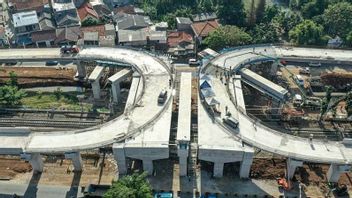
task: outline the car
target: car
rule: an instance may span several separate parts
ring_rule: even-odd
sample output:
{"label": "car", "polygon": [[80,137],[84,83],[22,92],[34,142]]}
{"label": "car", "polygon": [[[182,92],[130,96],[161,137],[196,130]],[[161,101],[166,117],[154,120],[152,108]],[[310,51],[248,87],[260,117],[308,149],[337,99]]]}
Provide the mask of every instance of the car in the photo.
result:
{"label": "car", "polygon": [[238,120],[237,120],[234,118],[230,116],[226,116],[228,117],[223,118],[223,123],[235,129],[237,128],[239,124]]}
{"label": "car", "polygon": [[160,105],[164,104],[167,98],[167,91],[166,90],[162,90],[159,95],[158,98],[158,104]]}
{"label": "car", "polygon": [[189,65],[192,66],[199,66],[200,65],[200,61],[199,61],[196,59],[189,59]]}
{"label": "car", "polygon": [[63,54],[68,54],[72,53],[74,54],[79,52],[79,48],[75,45],[63,45],[62,47],[61,45],[60,52]]}
{"label": "car", "polygon": [[287,65],[287,61],[282,59],[280,60],[280,64],[281,64],[285,66]]}
{"label": "car", "polygon": [[48,66],[54,66],[58,65],[58,61],[46,61],[45,65]]}
{"label": "car", "polygon": [[319,62],[310,62],[308,65],[311,67],[320,67],[321,65],[321,63]]}
{"label": "car", "polygon": [[18,63],[15,61],[11,62],[6,62],[5,65],[8,66],[16,65]]}
{"label": "car", "polygon": [[306,68],[301,68],[299,71],[300,74],[310,75],[310,68],[308,67],[304,67]]}

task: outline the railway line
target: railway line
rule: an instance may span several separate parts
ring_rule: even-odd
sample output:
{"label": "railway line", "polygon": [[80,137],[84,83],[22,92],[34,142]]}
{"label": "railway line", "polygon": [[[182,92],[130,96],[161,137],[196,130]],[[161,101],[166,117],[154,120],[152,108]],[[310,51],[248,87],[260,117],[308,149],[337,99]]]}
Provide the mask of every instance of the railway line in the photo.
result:
{"label": "railway line", "polygon": [[92,127],[97,125],[102,124],[101,121],[90,121],[84,120],[80,121],[60,120],[50,120],[30,119],[7,118],[4,118],[0,119],[0,126],[7,127],[23,126],[32,127],[49,127],[70,128],[85,128]]}

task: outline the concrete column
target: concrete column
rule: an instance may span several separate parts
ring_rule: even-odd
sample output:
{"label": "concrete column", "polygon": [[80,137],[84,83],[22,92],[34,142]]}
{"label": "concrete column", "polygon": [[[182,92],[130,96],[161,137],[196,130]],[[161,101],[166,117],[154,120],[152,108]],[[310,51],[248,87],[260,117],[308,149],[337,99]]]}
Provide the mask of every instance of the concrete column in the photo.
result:
{"label": "concrete column", "polygon": [[22,159],[29,162],[31,165],[34,172],[43,172],[43,170],[44,164],[40,154],[38,153],[23,153],[25,154],[21,154],[21,159]]}
{"label": "concrete column", "polygon": [[86,69],[84,65],[82,65],[80,61],[74,61],[74,64],[76,64],[78,76],[78,78],[85,78],[86,76]]}
{"label": "concrete column", "polygon": [[95,80],[97,81],[92,81],[91,84],[93,92],[94,99],[100,99],[100,84],[99,80]]}
{"label": "concrete column", "polygon": [[223,175],[224,163],[220,162],[214,162],[214,168],[213,173],[214,177],[222,177]]}
{"label": "concrete column", "polygon": [[187,165],[188,153],[188,149],[180,149],[179,147],[178,154],[179,160],[180,176],[186,176],[187,174]]}
{"label": "concrete column", "polygon": [[121,93],[120,86],[120,82],[118,81],[113,83],[112,82],[111,86],[113,98],[113,102],[118,103],[120,99],[120,91]]}
{"label": "concrete column", "polygon": [[272,76],[275,76],[278,68],[278,62],[276,61],[274,61],[271,67],[271,71],[270,72]]}
{"label": "concrete column", "polygon": [[253,154],[255,153],[249,152],[245,152],[243,158],[241,162],[239,175],[241,179],[242,178],[248,178],[250,173],[250,169],[253,161]]}
{"label": "concrete column", "polygon": [[286,175],[287,179],[291,180],[293,178],[295,171],[297,167],[301,167],[303,164],[303,162],[301,161],[296,160],[289,158],[287,160],[287,170]]}
{"label": "concrete column", "polygon": [[82,159],[80,153],[78,152],[71,152],[69,153],[65,153],[65,158],[68,159],[72,160],[72,162],[74,167],[74,171],[82,171],[83,165]]}
{"label": "concrete column", "polygon": [[153,173],[153,160],[145,159],[143,159],[143,170],[147,172],[149,176],[150,175]]}
{"label": "concrete column", "polygon": [[126,174],[127,172],[126,158],[124,148],[124,144],[120,144],[117,143],[113,144],[113,149],[114,159],[116,160],[118,167],[118,173],[121,174]]}
{"label": "concrete column", "polygon": [[331,164],[327,174],[327,178],[328,182],[333,182],[337,183],[341,174],[347,172],[349,172],[351,168],[351,165],[343,165]]}

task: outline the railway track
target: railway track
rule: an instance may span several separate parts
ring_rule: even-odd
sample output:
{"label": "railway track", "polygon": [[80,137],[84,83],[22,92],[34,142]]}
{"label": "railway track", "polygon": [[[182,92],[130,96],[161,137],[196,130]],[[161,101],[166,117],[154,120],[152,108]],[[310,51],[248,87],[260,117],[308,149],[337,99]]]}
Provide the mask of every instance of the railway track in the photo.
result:
{"label": "railway track", "polygon": [[87,120],[81,121],[60,120],[48,120],[28,119],[19,119],[15,118],[11,119],[4,118],[0,119],[0,126],[9,126],[13,127],[18,126],[41,127],[46,127],[73,128],[85,128],[95,126],[101,124],[101,121],[85,121]]}

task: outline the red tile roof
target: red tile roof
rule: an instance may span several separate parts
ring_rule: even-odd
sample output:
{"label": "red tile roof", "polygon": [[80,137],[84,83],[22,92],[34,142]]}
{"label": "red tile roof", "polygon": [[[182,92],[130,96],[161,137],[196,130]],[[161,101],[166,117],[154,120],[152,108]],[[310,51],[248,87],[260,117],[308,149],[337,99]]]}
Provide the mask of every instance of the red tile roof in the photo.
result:
{"label": "red tile roof", "polygon": [[46,41],[55,40],[56,38],[56,30],[47,30],[43,31],[34,32],[31,34],[32,40],[33,42],[40,41]]}
{"label": "red tile roof", "polygon": [[185,32],[170,32],[168,35],[168,41],[167,41],[169,46],[172,47],[174,47],[178,45],[179,43],[183,42],[187,42],[191,43],[193,40],[193,39],[192,35]]}
{"label": "red tile roof", "polygon": [[9,2],[13,4],[15,6],[16,10],[20,11],[29,10],[36,10],[37,12],[43,9],[41,8],[50,1],[46,0],[9,0]]}
{"label": "red tile roof", "polygon": [[81,20],[81,21],[85,19],[88,15],[89,16],[93,17],[97,19],[99,18],[99,16],[96,11],[95,11],[90,3],[86,3],[84,4],[79,8],[77,10],[79,17]]}
{"label": "red tile roof", "polygon": [[103,25],[94,25],[96,26],[92,26],[82,27],[80,28],[81,32],[81,36],[83,37],[83,33],[86,32],[98,32],[98,35],[101,36],[105,36],[105,26]]}
{"label": "red tile roof", "polygon": [[205,37],[209,35],[209,33],[215,30],[219,27],[219,24],[216,19],[212,21],[196,22],[191,25],[192,28],[194,32],[197,37]]}
{"label": "red tile roof", "polygon": [[131,5],[127,5],[127,6],[118,7],[113,10],[115,14],[119,13],[130,14],[136,14],[134,8],[135,7]]}

